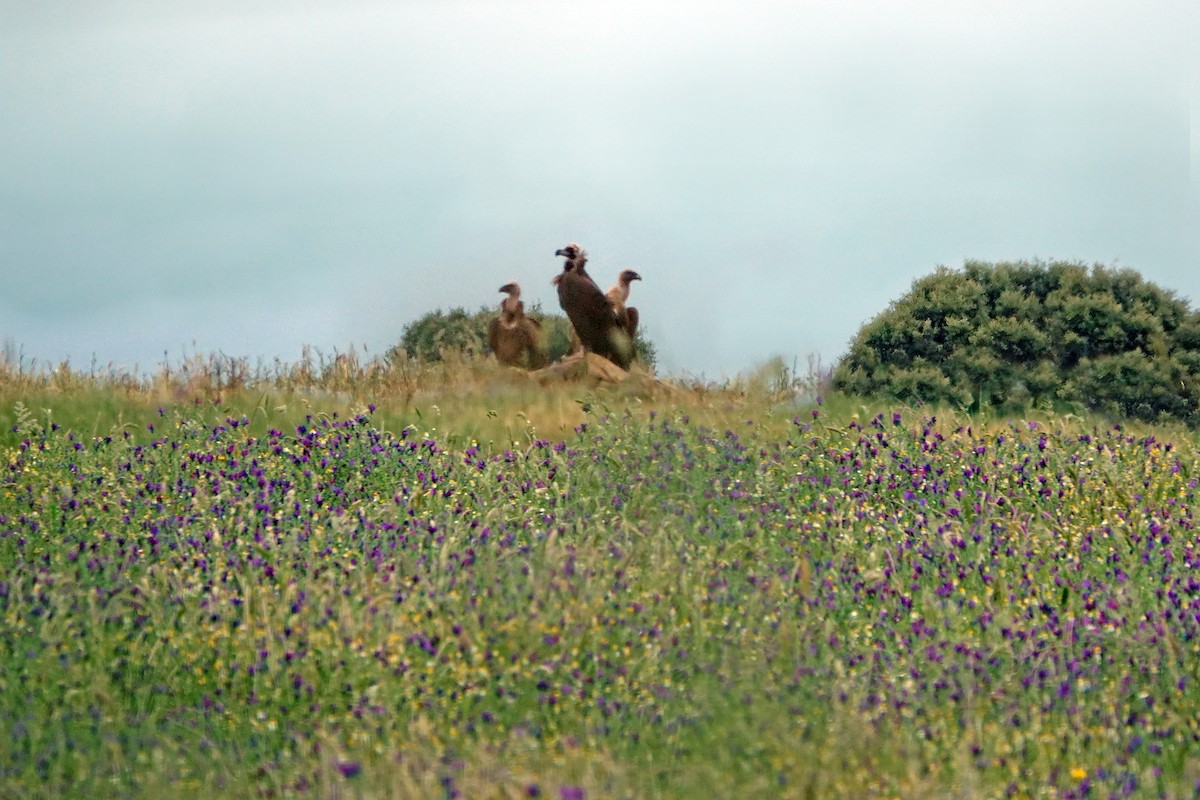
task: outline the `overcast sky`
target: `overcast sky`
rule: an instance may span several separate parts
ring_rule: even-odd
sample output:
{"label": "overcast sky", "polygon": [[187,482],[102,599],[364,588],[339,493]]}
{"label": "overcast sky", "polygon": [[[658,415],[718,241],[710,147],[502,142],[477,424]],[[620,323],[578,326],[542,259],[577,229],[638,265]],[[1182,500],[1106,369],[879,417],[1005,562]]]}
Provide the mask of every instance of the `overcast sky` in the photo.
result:
{"label": "overcast sky", "polygon": [[773,357],[836,361],[859,327],[938,265],[960,266],[964,260],[1062,259],[1127,266],[1200,306],[1200,2],[1021,0],[954,2],[553,2],[437,0],[319,3],[276,0],[0,3],[0,335],[40,362],[153,367],[197,351],[294,361],[304,346],[382,354],[427,310],[498,304],[500,284],[517,279],[527,300],[557,311],[551,280],[562,264],[553,251],[574,240],[590,251],[589,270],[606,287],[625,266],[643,274],[632,296],[666,372],[720,379]]}

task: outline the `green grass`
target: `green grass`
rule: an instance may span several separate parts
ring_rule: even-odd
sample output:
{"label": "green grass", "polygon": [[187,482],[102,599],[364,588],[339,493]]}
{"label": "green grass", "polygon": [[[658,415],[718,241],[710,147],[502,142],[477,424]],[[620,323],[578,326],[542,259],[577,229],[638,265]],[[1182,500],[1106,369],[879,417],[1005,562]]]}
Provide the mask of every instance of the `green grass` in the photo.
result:
{"label": "green grass", "polygon": [[1024,421],[887,407],[846,398],[804,406],[776,378],[635,392],[534,387],[481,361],[405,366],[413,375],[364,372],[227,386],[172,380],[123,385],[93,378],[20,374],[0,384],[6,417],[0,514],[0,797],[826,797],[1191,796],[1199,777],[1200,547],[1195,534],[1197,443],[1185,430],[1119,429],[1098,420],[1040,414]]}

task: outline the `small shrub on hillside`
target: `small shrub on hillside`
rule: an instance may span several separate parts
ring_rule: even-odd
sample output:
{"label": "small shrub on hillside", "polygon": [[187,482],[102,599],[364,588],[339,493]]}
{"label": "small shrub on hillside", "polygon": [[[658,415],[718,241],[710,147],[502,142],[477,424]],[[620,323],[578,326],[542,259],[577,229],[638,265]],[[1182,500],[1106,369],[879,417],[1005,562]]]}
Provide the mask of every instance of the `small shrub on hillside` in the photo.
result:
{"label": "small shrub on hillside", "polygon": [[443,351],[451,349],[460,351],[481,353],[486,351],[486,334],[488,321],[495,313],[490,309],[482,308],[472,314],[460,307],[444,312],[440,309],[426,314],[405,327],[398,348],[410,357],[431,361],[441,360]]}
{"label": "small shrub on hillside", "polygon": [[911,291],[861,328],[833,377],[837,388],[851,393],[891,396],[910,402],[950,403],[967,407],[1041,405],[1068,402],[1110,414],[1146,420],[1177,419],[1192,425],[1200,424],[1200,316],[1172,293],[1149,283],[1133,270],[1067,263],[988,263],[969,260],[961,271],[942,268],[914,283]]}

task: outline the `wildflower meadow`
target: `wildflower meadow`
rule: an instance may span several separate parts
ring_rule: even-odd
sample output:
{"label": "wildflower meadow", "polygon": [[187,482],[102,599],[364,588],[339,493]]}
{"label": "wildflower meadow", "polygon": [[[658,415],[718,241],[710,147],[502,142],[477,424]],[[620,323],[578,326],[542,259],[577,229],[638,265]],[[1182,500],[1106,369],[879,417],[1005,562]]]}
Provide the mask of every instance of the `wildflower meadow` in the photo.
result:
{"label": "wildflower meadow", "polygon": [[131,427],[86,434],[45,412],[18,409],[0,467],[0,797],[634,798],[755,797],[1194,797],[1200,784],[1200,550],[1195,515],[1200,464],[1192,436],[1051,417],[987,421],[908,408],[865,414],[833,413],[819,403],[712,424],[670,405],[629,402],[584,406],[579,424],[560,435],[487,443],[394,424],[369,404],[345,413],[312,413],[284,430],[187,404],[161,408]]}

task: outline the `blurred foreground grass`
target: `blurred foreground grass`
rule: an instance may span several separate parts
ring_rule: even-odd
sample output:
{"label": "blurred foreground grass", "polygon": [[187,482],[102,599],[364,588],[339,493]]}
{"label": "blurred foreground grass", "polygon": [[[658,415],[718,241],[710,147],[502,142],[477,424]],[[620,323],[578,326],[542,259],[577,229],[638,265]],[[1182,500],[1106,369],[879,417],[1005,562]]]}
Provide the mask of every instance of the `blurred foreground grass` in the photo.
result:
{"label": "blurred foreground grass", "polygon": [[204,421],[183,410],[152,410],[145,444],[123,436],[89,439],[17,406],[18,444],[8,451],[0,485],[0,797],[549,798],[1187,796],[1200,778],[1200,665],[1195,448],[1111,426],[1081,431],[1079,420],[1001,422],[896,411],[836,418],[825,406],[742,419],[747,406],[699,405],[728,428],[698,422],[691,412],[632,408],[614,410],[593,398],[575,430],[492,452],[415,430],[384,431],[371,413],[314,414],[290,432],[255,433],[247,416]]}

